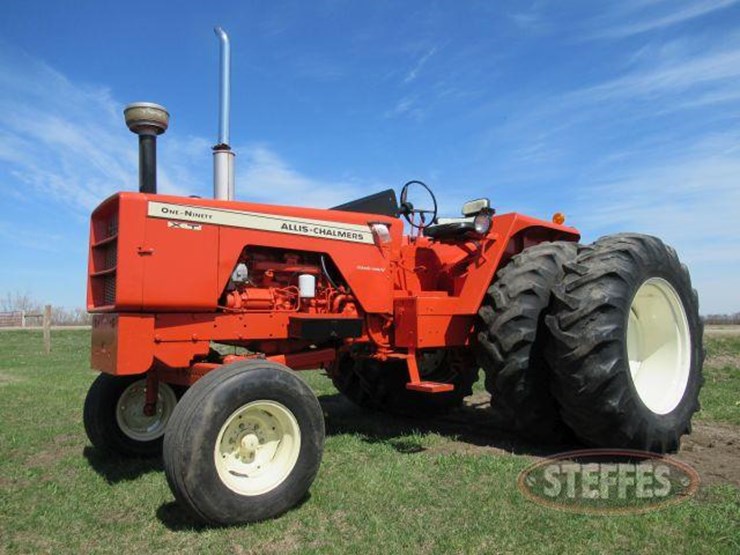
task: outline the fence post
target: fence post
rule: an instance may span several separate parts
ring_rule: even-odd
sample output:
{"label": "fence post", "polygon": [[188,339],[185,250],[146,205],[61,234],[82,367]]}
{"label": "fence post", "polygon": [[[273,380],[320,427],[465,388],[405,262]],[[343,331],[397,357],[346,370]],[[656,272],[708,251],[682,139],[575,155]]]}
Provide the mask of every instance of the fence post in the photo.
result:
{"label": "fence post", "polygon": [[21,327],[24,328],[26,327],[26,312],[25,310],[21,310]]}
{"label": "fence post", "polygon": [[48,355],[51,350],[51,339],[50,335],[51,319],[51,305],[46,304],[44,309],[43,318],[43,336],[45,353]]}

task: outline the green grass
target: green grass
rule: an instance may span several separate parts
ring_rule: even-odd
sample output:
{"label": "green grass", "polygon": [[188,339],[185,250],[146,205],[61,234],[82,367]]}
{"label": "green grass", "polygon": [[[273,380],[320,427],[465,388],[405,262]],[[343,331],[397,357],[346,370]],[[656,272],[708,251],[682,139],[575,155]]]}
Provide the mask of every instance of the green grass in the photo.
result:
{"label": "green grass", "polygon": [[[120,552],[341,553],[477,553],[510,552],[737,553],[740,549],[738,525],[740,491],[731,485],[703,487],[696,497],[680,505],[642,515],[612,517],[578,516],[543,508],[523,498],[516,488],[517,473],[533,461],[528,448],[494,430],[470,432],[477,425],[457,418],[428,423],[394,419],[359,411],[337,396],[328,380],[316,372],[303,373],[320,398],[326,414],[328,436],[322,467],[305,503],[278,519],[249,526],[222,529],[200,527],[181,513],[168,488],[159,461],[104,459],[88,446],[81,420],[81,409],[87,388],[96,375],[88,369],[88,331],[53,331],[53,354],[44,357],[40,334],[33,332],[0,332],[0,552]],[[704,408],[700,418],[738,424],[738,366],[709,366],[702,398]],[[729,362],[740,353],[740,340],[709,340],[709,353]],[[491,447],[508,448],[515,445],[526,454],[510,455]]]}
{"label": "green grass", "polygon": [[700,398],[702,406],[700,417],[705,419],[728,422],[740,426],[740,336],[711,338],[707,342],[707,357],[705,365],[705,383]]}

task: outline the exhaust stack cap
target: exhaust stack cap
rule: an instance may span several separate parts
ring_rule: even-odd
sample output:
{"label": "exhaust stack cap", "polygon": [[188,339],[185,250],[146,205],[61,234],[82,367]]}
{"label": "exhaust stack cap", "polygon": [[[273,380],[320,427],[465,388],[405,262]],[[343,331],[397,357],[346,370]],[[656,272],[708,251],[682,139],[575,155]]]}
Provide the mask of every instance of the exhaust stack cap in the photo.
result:
{"label": "exhaust stack cap", "polygon": [[165,108],[158,104],[147,102],[138,102],[127,105],[124,109],[125,120],[129,130],[138,135],[159,135],[163,133],[167,130],[169,123],[169,114]]}

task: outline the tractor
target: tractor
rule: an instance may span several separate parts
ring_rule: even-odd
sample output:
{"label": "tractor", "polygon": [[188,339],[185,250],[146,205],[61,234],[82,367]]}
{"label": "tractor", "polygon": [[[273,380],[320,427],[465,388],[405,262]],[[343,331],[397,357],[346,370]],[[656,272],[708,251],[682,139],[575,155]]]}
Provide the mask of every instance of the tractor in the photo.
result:
{"label": "tractor", "polygon": [[[84,426],[93,447],[122,457],[162,456],[166,478],[178,503],[204,522],[221,525],[253,522],[281,515],[302,500],[319,470],[325,439],[323,408],[297,371],[323,368],[340,393],[366,410],[430,419],[461,406],[482,369],[492,400],[491,418],[538,442],[576,441],[595,447],[640,449],[660,453],[675,451],[697,408],[702,379],[703,347],[697,295],[675,251],[656,237],[637,234],[613,234],[586,245],[558,212],[548,221],[515,213],[497,214],[487,198],[464,202],[459,218],[441,218],[433,191],[421,181],[408,181],[397,195],[390,189],[328,209],[260,204],[234,200],[234,154],[229,145],[229,39],[221,28],[220,138],[214,149],[214,199],[157,194],[155,141],[169,126],[169,114],[160,104],[133,103],[124,110],[127,127],[139,136],[139,191],[114,193],[91,213],[87,305],[93,315],[91,367],[101,372],[89,389],[84,406]],[[223,345],[237,348],[224,355]]]}

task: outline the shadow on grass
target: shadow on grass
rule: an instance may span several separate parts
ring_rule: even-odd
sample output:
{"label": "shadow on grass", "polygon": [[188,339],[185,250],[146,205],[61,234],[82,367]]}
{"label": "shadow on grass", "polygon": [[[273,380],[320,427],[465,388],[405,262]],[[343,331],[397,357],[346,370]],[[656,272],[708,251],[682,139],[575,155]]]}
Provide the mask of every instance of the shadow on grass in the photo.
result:
{"label": "shadow on grass", "polygon": [[[421,453],[428,450],[420,442],[408,437],[421,433],[435,433],[452,439],[455,444],[444,446],[444,452],[469,454],[494,449],[516,454],[546,456],[572,449],[574,445],[546,445],[529,442],[514,433],[493,424],[488,402],[467,402],[465,406],[442,417],[419,419],[400,417],[364,410],[357,407],[340,394],[326,394],[319,397],[325,417],[327,437],[346,434],[359,435],[364,442],[387,444],[400,453],[409,454]],[[141,459],[126,459],[102,453],[87,446],[83,452],[91,467],[111,484],[135,479],[147,473],[164,471],[161,458]],[[187,510],[174,500],[161,505],[155,513],[160,522],[171,531],[184,532],[201,532],[221,527],[204,524],[191,515]],[[298,505],[291,510],[299,509],[310,497],[309,492]]]}
{"label": "shadow on grass", "polygon": [[[217,529],[230,527],[226,525],[210,524],[205,524],[200,521],[189,513],[186,509],[176,502],[172,501],[161,505],[155,514],[162,524],[170,530],[176,532],[200,532]],[[286,512],[274,518],[277,518],[295,510],[299,509],[312,497],[309,491],[297,504]]]}
{"label": "shadow on grass", "polygon": [[179,504],[175,501],[171,501],[163,504],[157,509],[156,514],[157,519],[167,528],[172,531],[189,531],[200,532],[206,530],[219,528],[216,526],[210,526],[199,521],[195,518]]}
{"label": "shadow on grass", "polygon": [[457,442],[446,451],[468,454],[492,448],[515,454],[546,456],[569,450],[579,445],[571,443],[548,444],[531,442],[513,432],[495,424],[487,402],[471,402],[470,397],[464,406],[440,417],[419,419],[392,415],[364,410],[356,406],[340,394],[320,395],[319,400],[325,415],[327,436],[347,434],[359,434],[367,443],[386,443],[401,453],[419,453],[426,450],[421,443],[407,437],[419,433],[435,433],[449,438]]}
{"label": "shadow on grass", "polygon": [[83,451],[83,455],[95,472],[101,476],[110,484],[115,484],[124,481],[134,480],[145,474],[152,472],[158,472],[163,470],[163,465],[161,457],[145,458],[125,458],[119,455],[102,452],[87,445]]}
{"label": "shadow on grass", "polygon": [[[83,454],[92,468],[110,484],[115,484],[120,482],[134,480],[149,472],[160,472],[164,480],[162,457],[144,458],[125,458],[118,455],[102,452],[89,446],[84,448]],[[162,504],[156,511],[157,518],[169,529],[175,531],[199,531],[214,528],[202,523],[193,517],[175,501]]]}

